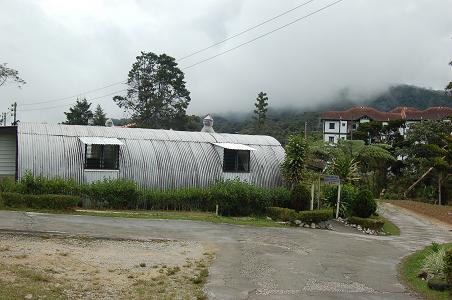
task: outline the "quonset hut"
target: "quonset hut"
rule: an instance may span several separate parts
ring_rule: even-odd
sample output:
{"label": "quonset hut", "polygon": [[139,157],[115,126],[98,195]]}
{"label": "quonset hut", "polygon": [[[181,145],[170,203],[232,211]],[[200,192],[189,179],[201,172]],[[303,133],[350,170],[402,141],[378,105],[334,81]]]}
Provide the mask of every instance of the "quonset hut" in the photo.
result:
{"label": "quonset hut", "polygon": [[13,127],[0,127],[0,176],[10,176],[19,179],[29,170],[36,176],[69,178],[81,183],[87,183],[108,178],[116,178],[134,180],[141,188],[158,189],[175,189],[185,187],[206,187],[219,180],[236,178],[261,187],[274,187],[282,184],[280,165],[285,155],[284,150],[276,139],[268,136],[259,136],[216,133],[212,130],[201,132],[193,132],[132,128],[21,123]]}

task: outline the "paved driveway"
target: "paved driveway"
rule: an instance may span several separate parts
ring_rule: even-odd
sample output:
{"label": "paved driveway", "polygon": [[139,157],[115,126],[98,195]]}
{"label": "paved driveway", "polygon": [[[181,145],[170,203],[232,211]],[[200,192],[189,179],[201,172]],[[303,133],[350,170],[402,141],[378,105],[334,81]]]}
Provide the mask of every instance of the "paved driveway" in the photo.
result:
{"label": "paved driveway", "polygon": [[316,230],[300,228],[262,228],[188,221],[162,220],[150,220],[64,215],[56,215],[0,211],[0,229],[9,230],[42,231],[53,231],[94,236],[118,238],[196,240],[215,245],[218,250],[216,259],[210,269],[210,276],[205,288],[209,298],[216,299],[417,299],[410,295],[397,279],[397,265],[404,255],[434,241],[441,242],[452,242],[452,234],[446,229],[437,227],[425,220],[403,213],[401,209],[388,205],[383,207],[383,214],[393,220],[402,230],[401,237],[378,237],[361,234],[337,226],[337,231]]}

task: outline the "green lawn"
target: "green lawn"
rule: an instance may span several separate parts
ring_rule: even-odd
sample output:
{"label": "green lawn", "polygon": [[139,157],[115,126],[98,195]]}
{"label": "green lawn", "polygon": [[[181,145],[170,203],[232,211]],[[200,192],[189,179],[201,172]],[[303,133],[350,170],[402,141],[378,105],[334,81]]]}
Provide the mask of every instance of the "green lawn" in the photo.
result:
{"label": "green lawn", "polygon": [[379,217],[385,221],[385,222],[382,229],[387,235],[400,235],[400,230],[394,223],[387,219],[382,217]]}
{"label": "green lawn", "polygon": [[[403,259],[399,267],[400,276],[403,282],[409,287],[416,292],[421,295],[426,299],[431,300],[442,300],[451,299],[448,291],[442,292],[436,291],[429,289],[427,285],[427,281],[421,279],[416,276],[420,273],[423,261],[431,247],[429,246],[406,257]],[[452,243],[444,244],[448,248],[452,248]]]}

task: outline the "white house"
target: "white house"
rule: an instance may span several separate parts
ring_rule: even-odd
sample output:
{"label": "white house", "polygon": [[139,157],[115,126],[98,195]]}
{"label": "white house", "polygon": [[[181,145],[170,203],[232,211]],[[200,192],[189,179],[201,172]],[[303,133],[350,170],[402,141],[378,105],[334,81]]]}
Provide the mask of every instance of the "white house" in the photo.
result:
{"label": "white house", "polygon": [[425,110],[420,110],[410,107],[398,107],[388,112],[382,112],[370,107],[355,107],[344,111],[329,111],[321,113],[322,126],[323,130],[323,138],[325,142],[333,143],[337,143],[339,139],[348,139],[353,138],[353,131],[359,127],[359,124],[371,121],[377,121],[382,122],[383,125],[387,125],[389,121],[396,120],[404,120],[404,125],[399,130],[401,135],[405,136],[411,124],[419,122],[423,120],[441,120],[446,118],[452,116],[452,108],[446,107],[432,107]]}

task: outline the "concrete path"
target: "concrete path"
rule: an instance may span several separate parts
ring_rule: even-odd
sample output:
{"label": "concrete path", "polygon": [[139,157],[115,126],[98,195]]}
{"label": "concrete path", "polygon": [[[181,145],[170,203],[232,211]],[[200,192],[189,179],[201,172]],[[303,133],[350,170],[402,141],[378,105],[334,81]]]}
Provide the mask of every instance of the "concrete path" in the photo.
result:
{"label": "concrete path", "polygon": [[169,239],[202,241],[214,245],[218,250],[216,259],[210,269],[210,276],[205,288],[210,299],[417,299],[400,284],[397,278],[397,266],[403,256],[432,242],[452,242],[452,233],[415,216],[405,214],[402,209],[386,205],[381,209],[383,214],[393,220],[402,229],[402,235],[398,237],[379,237],[365,235],[337,225],[337,231],[316,230],[301,228],[262,228],[188,221],[164,220],[151,220],[48,214],[0,211],[0,230],[51,231],[99,237],[142,239]]}

